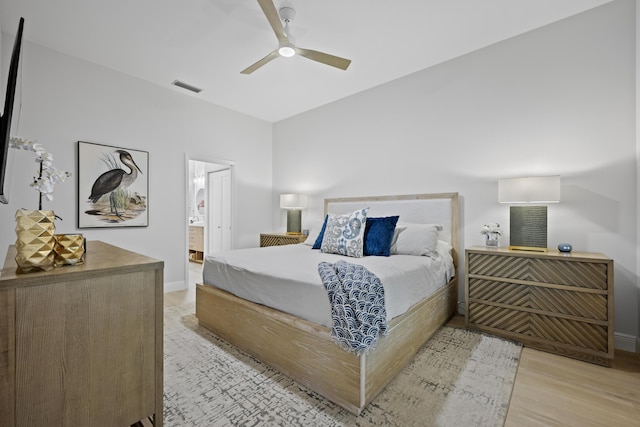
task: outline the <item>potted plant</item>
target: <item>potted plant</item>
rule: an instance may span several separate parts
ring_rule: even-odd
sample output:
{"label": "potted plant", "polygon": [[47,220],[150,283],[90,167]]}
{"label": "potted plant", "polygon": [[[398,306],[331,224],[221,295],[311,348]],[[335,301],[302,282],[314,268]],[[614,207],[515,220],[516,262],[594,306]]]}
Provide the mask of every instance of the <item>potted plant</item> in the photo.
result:
{"label": "potted plant", "polygon": [[480,232],[481,234],[485,235],[485,245],[488,247],[499,247],[499,238],[502,234],[502,230],[499,223],[490,223],[483,226]]}
{"label": "potted plant", "polygon": [[72,173],[59,170],[53,166],[53,156],[45,150],[41,144],[13,136],[10,140],[10,147],[34,152],[36,156],[35,160],[39,165],[37,174],[30,186],[37,190],[39,194],[38,205],[38,210],[29,210],[21,209],[16,212],[16,247],[17,251],[16,262],[23,273],[36,269],[42,269],[47,270],[53,267],[54,262],[55,230],[55,215],[53,211],[41,209],[43,196],[48,200],[53,200],[53,188],[56,183],[64,181]]}

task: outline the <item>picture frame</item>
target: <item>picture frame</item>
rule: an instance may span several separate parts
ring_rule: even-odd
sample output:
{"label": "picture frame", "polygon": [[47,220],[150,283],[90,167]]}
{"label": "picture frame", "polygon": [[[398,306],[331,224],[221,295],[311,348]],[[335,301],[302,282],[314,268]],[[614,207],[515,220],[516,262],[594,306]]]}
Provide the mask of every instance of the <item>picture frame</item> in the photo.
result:
{"label": "picture frame", "polygon": [[78,192],[77,203],[77,228],[147,227],[149,223],[148,195],[149,191],[149,153],[145,151],[82,141],[78,141],[77,150],[78,167],[76,176]]}

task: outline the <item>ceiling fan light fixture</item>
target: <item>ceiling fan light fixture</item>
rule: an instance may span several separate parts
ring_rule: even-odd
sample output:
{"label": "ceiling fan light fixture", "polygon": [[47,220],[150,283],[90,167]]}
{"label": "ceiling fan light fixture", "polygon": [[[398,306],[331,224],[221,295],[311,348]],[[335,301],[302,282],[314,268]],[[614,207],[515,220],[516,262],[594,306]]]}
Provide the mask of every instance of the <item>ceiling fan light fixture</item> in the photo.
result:
{"label": "ceiling fan light fixture", "polygon": [[288,45],[284,45],[279,47],[278,52],[280,56],[285,57],[291,57],[295,55],[295,50],[292,46]]}
{"label": "ceiling fan light fixture", "polygon": [[257,0],[267,20],[271,26],[278,41],[278,48],[272,51],[263,58],[241,71],[241,74],[250,74],[261,67],[280,56],[285,57],[299,56],[327,65],[343,70],[347,70],[352,60],[313,50],[296,47],[296,43],[290,32],[289,26],[295,16],[295,10],[288,6],[282,7],[279,11],[275,9],[274,0]]}

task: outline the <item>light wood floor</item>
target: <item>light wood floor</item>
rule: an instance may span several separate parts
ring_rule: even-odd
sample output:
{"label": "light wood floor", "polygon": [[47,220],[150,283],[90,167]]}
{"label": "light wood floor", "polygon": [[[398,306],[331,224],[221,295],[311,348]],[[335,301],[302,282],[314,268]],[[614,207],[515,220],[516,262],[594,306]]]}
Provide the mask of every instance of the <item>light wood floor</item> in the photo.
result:
{"label": "light wood floor", "polygon": [[610,368],[603,367],[531,349],[525,347],[523,350],[505,426],[640,426],[640,360],[637,354],[616,351],[614,365]]}
{"label": "light wood floor", "polygon": [[[609,427],[626,426],[640,426],[640,354],[616,351],[613,366],[608,368],[524,347],[522,352],[505,427],[538,426],[605,426]],[[165,294],[165,304],[171,305],[195,300],[195,277],[201,277],[201,264],[189,263],[192,278],[188,291],[182,291]],[[457,327],[464,327],[464,317],[456,316],[447,324]]]}
{"label": "light wood floor", "polygon": [[[524,347],[521,356],[506,421],[504,427],[539,426],[605,426],[609,427],[626,426],[640,426],[640,354],[625,352],[616,350],[613,366],[608,368]],[[464,327],[464,317],[455,315],[449,322],[449,326]]]}

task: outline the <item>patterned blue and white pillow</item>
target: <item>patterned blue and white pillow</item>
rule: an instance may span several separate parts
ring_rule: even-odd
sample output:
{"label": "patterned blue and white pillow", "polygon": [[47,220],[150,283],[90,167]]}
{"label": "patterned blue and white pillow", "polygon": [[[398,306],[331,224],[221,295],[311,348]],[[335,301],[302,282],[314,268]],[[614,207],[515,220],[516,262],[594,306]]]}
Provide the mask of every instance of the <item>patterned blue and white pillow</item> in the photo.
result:
{"label": "patterned blue and white pillow", "polygon": [[325,231],[322,242],[321,251],[325,253],[333,253],[358,258],[363,256],[364,240],[364,235],[368,208],[363,208],[348,214],[341,215],[333,214],[328,214]]}

